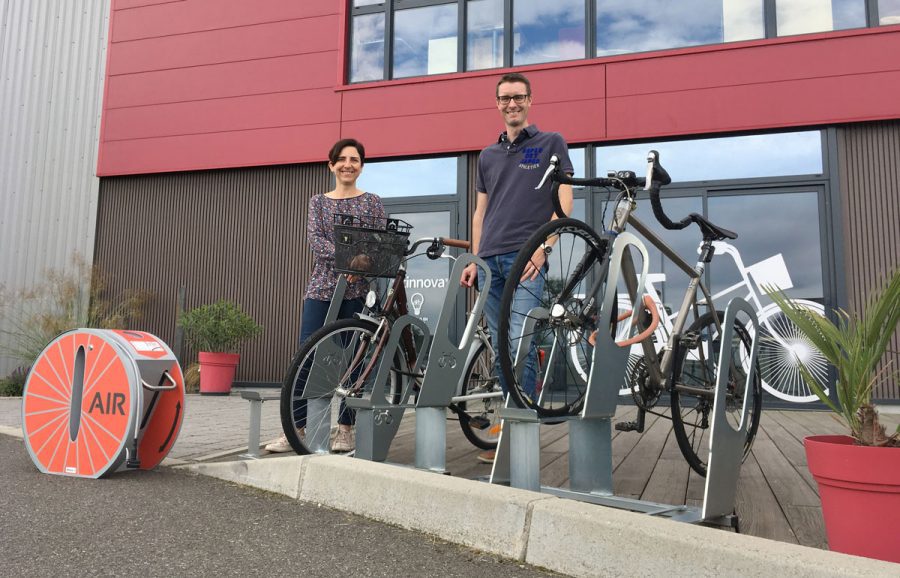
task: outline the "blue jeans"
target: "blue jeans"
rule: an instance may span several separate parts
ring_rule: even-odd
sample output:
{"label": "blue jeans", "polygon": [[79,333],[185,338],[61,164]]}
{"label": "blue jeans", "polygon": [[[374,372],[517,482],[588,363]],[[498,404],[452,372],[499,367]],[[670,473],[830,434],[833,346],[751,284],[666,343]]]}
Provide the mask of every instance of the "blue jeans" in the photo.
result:
{"label": "blue jeans", "polygon": [[[494,347],[499,347],[500,303],[509,272],[518,253],[512,252],[483,258],[491,272],[491,282],[485,307],[485,314]],[[510,329],[509,334],[511,359],[515,359],[516,350],[520,341],[526,313],[539,304],[545,278],[540,274],[536,279],[519,283],[514,299],[510,321]],[[537,349],[533,344],[526,359],[522,380],[521,389],[530,396],[535,396]],[[494,373],[498,375],[504,397],[510,389],[500,368],[500,356],[498,351],[495,360]],[[478,272],[479,289],[484,292],[484,274],[479,267]]]}
{"label": "blue jeans", "polygon": [[[312,334],[323,326],[330,305],[329,301],[310,299],[305,299],[302,313],[300,339],[301,346]],[[356,314],[363,310],[364,304],[361,298],[343,300],[339,311],[338,319],[352,318]],[[294,422],[297,428],[305,427],[307,414],[307,403],[305,399],[294,398],[293,403]],[[338,423],[342,425],[351,425],[354,421],[354,413],[347,408],[342,400],[339,416]],[[305,385],[305,378],[303,383],[298,383],[297,391],[301,393]],[[300,370],[304,373],[309,371],[308,365]]]}

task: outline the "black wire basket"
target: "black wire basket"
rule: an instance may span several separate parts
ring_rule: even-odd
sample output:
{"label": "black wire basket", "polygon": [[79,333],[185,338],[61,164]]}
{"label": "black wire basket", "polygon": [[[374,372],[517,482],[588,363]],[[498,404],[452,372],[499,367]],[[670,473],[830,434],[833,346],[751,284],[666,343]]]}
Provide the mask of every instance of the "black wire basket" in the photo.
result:
{"label": "black wire basket", "polygon": [[408,239],[412,226],[401,219],[334,214],[335,271],[366,277],[382,277],[391,278],[395,276],[403,260],[408,244]]}

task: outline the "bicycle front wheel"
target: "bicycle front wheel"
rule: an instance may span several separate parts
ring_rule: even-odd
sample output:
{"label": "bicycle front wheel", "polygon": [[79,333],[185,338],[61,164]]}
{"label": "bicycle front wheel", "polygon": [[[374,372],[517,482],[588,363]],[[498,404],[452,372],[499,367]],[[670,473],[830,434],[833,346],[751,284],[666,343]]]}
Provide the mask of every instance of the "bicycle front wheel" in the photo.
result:
{"label": "bicycle front wheel", "polygon": [[[771,394],[783,400],[798,403],[817,401],[818,397],[808,386],[802,376],[800,366],[805,367],[816,380],[821,389],[828,395],[828,362],[822,353],[776,305],[772,304],[765,308],[759,315],[759,337],[760,341],[759,364],[763,388]],[[818,303],[801,299],[795,299],[791,302],[806,309],[812,314],[825,317],[824,307]]]}
{"label": "bicycle front wheel", "polygon": [[[588,340],[595,328],[593,316],[582,312],[592,282],[605,271],[608,242],[580,220],[566,218],[548,222],[529,238],[520,250],[509,272],[500,305],[497,353],[504,378],[513,399],[519,406],[534,409],[540,417],[553,417],[577,414],[583,405],[593,352]],[[532,256],[544,243],[553,247],[536,279],[520,280]],[[515,359],[520,346],[522,353],[518,368]]]}
{"label": "bicycle front wheel", "polygon": [[[344,401],[347,391],[352,395],[363,395],[373,392],[383,341],[377,333],[378,325],[368,320],[342,319],[325,325],[310,336],[301,346],[294,358],[283,382],[280,403],[280,411],[283,430],[291,446],[298,454],[321,453],[344,453],[352,451],[355,439],[355,416]],[[388,403],[400,403],[403,369],[401,365],[402,354],[397,354],[388,382],[382,386]],[[338,434],[338,425],[349,426],[349,432]],[[313,399],[320,403],[310,403]]]}
{"label": "bicycle front wheel", "polygon": [[[497,395],[492,397],[483,397],[462,401],[457,404],[461,430],[468,440],[478,448],[486,450],[495,449],[498,441],[500,426],[499,409],[503,404],[502,396]],[[486,396],[500,392],[499,380],[494,374],[494,355],[492,349],[484,341],[479,341],[476,353],[466,369],[463,380],[462,396]]]}
{"label": "bicycle front wheel", "polygon": [[731,344],[723,344],[714,314],[718,316],[720,325],[724,320],[724,312],[708,312],[696,320],[687,331],[698,336],[693,346],[682,350],[682,359],[674,367],[681,367],[681,373],[675,376],[675,384],[670,394],[673,429],[678,444],[685,458],[692,468],[702,476],[706,476],[710,433],[720,352],[724,346],[729,348],[729,376],[727,384],[726,417],[733,428],[738,428],[745,399],[748,395],[748,428],[743,450],[743,458],[748,455],[758,428],[762,402],[762,389],[758,371],[754,372],[750,385],[746,388],[747,378],[744,361],[750,357],[751,339],[744,325],[736,320]]}

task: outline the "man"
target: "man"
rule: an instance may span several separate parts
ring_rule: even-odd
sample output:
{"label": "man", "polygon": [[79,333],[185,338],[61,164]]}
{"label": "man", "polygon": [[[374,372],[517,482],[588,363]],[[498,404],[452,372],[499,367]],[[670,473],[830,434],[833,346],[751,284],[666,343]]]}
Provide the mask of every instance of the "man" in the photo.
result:
{"label": "man", "polygon": [[[530,82],[523,74],[509,73],[501,77],[496,88],[496,103],[506,129],[495,143],[483,149],[478,160],[476,190],[477,196],[471,231],[472,252],[486,261],[492,275],[490,287],[484,288],[483,275],[473,263],[463,273],[461,284],[470,288],[478,275],[480,289],[488,291],[485,313],[495,348],[498,343],[500,303],[507,276],[521,246],[543,224],[555,218],[549,181],[539,190],[535,190],[548,166],[551,155],[559,156],[561,170],[570,176],[574,171],[565,141],[559,133],[540,131],[528,122],[528,115],[533,101]],[[536,305],[543,289],[544,276],[538,273],[545,263],[547,254],[543,248],[532,255],[515,298],[517,311],[527,311]],[[533,394],[536,381],[536,352],[532,351],[527,358],[523,379],[523,389]],[[568,214],[572,211],[572,186],[561,185],[559,191],[562,208]],[[514,315],[510,320],[510,336],[513,341],[521,335],[524,317]],[[500,370],[499,355],[493,371],[499,376],[504,395],[508,394],[508,386]],[[494,451],[479,454],[478,460],[488,463],[494,459]]]}

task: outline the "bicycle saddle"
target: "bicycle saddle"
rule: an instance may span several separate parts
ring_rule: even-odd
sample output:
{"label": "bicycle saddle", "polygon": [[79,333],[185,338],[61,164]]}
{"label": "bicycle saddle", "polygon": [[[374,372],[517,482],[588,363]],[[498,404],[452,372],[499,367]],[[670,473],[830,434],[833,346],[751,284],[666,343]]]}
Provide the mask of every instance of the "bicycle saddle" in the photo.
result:
{"label": "bicycle saddle", "polygon": [[735,239],[739,236],[733,232],[718,226],[714,224],[700,214],[692,213],[688,217],[701,228],[704,240],[709,240],[718,241],[726,239]]}

